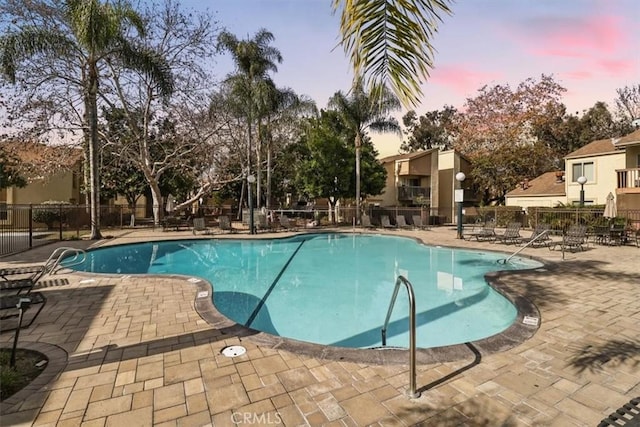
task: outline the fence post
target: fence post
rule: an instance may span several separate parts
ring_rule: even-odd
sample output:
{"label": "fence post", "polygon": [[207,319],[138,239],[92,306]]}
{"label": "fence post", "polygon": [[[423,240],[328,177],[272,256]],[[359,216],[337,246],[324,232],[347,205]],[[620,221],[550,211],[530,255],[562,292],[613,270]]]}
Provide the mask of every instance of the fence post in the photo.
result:
{"label": "fence post", "polygon": [[63,231],[62,211],[62,206],[60,203],[58,206],[59,230],[59,241],[62,241],[63,235],[62,237]]}
{"label": "fence post", "polygon": [[[28,224],[28,228],[29,240],[28,238],[30,250],[33,246],[33,205],[31,204],[30,203],[28,212],[29,216]],[[14,211],[15,213],[15,208]]]}

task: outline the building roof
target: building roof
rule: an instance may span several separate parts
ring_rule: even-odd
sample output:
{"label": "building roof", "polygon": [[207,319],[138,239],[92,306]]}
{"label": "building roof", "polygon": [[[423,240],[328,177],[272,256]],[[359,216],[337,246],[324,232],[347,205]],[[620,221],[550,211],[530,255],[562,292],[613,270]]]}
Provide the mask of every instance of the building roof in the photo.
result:
{"label": "building roof", "polygon": [[506,197],[530,197],[553,196],[566,196],[565,188],[565,184],[564,180],[559,181],[556,176],[556,172],[547,172],[528,182],[528,184],[524,189],[521,185],[506,194]]}
{"label": "building roof", "polygon": [[613,142],[613,139],[604,139],[600,140],[596,140],[568,154],[565,158],[571,158],[586,157],[595,156],[619,152],[616,149]]}
{"label": "building roof", "polygon": [[384,164],[385,163],[393,162],[399,160],[412,160],[434,152],[443,152],[445,153],[453,151],[456,155],[465,160],[470,162],[469,158],[465,155],[454,149],[442,151],[437,147],[428,150],[424,150],[411,153],[400,154],[386,157],[380,159],[379,161]]}
{"label": "building roof", "polygon": [[433,148],[433,149],[414,152],[413,153],[397,154],[399,155],[388,156],[380,159],[380,163],[386,163],[393,162],[397,160],[410,160],[424,156],[438,150],[437,148]]}
{"label": "building roof", "polygon": [[53,146],[35,142],[28,142],[16,140],[6,140],[0,142],[0,149],[9,155],[19,160],[18,172],[29,181],[46,178],[62,171],[66,171],[72,169],[83,157],[83,150],[78,148],[62,145]]}
{"label": "building roof", "polygon": [[638,129],[631,133],[621,138],[615,140],[613,144],[617,147],[620,147],[630,145],[635,145],[640,144],[640,128],[638,128]]}

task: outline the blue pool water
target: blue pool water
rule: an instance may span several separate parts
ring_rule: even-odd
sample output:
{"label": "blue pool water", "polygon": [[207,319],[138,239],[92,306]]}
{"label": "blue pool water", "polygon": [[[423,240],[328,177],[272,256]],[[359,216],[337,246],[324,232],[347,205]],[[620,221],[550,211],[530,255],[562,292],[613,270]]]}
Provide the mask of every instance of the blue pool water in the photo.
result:
{"label": "blue pool water", "polygon": [[[405,276],[414,287],[416,304],[417,346],[427,348],[468,342],[492,336],[508,328],[516,319],[516,309],[511,303],[486,284],[484,274],[494,270],[533,268],[542,264],[515,257],[507,266],[497,263],[506,256],[495,253],[427,246],[409,238],[375,235],[317,234],[270,240],[187,240],[152,242],[96,249],[88,252],[86,263],[72,267],[77,270],[100,273],[133,274],[181,274],[201,277],[212,283],[214,304],[221,313],[240,324],[268,333],[314,343],[344,347],[363,348],[381,346],[380,332],[398,274]],[[408,300],[404,287],[400,291],[387,332],[387,345],[408,347]]]}

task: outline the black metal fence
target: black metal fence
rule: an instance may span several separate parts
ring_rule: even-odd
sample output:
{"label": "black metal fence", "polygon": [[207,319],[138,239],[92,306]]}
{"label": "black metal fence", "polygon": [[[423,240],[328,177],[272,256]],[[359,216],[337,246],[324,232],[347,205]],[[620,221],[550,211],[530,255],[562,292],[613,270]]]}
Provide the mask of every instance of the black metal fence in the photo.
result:
{"label": "black metal fence", "polygon": [[[32,205],[4,205],[0,206],[0,256],[18,252],[52,241],[79,239],[90,232],[90,213],[87,205],[50,204]],[[555,232],[565,231],[571,224],[578,223],[593,227],[613,224],[633,229],[640,229],[640,210],[619,210],[615,219],[603,218],[604,208],[556,208],[530,207],[525,210],[519,207],[491,206],[493,207],[465,207],[463,222],[467,224],[494,221],[498,227],[504,227],[510,222],[520,222],[524,227],[533,228],[539,223],[548,223]],[[453,220],[450,210],[431,209],[427,207],[410,208],[402,207],[380,207],[371,205],[364,208],[374,225],[381,225],[380,219],[382,215],[388,216],[393,224],[397,224],[396,218],[400,215],[404,215],[408,223],[412,223],[411,218],[416,215],[420,216],[423,222],[433,226],[451,224]],[[135,227],[155,227],[152,218],[140,217],[140,213],[126,206],[100,206],[100,222],[102,231]],[[277,214],[284,215],[302,220],[314,220],[323,225],[335,224],[345,226],[355,225],[355,207],[339,207],[335,220],[331,209],[314,207],[300,210],[274,210]],[[236,209],[202,206],[192,212],[187,213],[189,217],[202,217],[209,218],[213,221],[220,215],[226,215],[237,220],[246,221]]]}

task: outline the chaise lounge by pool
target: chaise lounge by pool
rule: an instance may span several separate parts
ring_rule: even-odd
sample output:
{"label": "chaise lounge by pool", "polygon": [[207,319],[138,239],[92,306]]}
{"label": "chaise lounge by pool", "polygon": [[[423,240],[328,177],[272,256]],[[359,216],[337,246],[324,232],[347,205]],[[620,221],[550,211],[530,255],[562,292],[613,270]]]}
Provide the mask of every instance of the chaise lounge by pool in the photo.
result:
{"label": "chaise lounge by pool", "polygon": [[[202,239],[150,242],[100,248],[88,252],[86,261],[73,269],[87,272],[129,275],[134,274],[161,274],[195,276],[211,283],[213,303],[218,311],[236,323],[274,336],[326,346],[361,349],[378,348],[382,345],[380,333],[398,275],[402,275],[410,281],[415,291],[417,348],[428,349],[450,346],[491,338],[512,327],[520,314],[509,298],[488,285],[484,275],[495,271],[537,268],[542,265],[537,261],[515,257],[506,265],[497,263],[505,254],[484,251],[455,249],[425,245],[412,238],[369,234],[320,233],[273,239]],[[387,329],[387,346],[407,348],[409,340],[408,327],[407,294],[400,292]]]}

